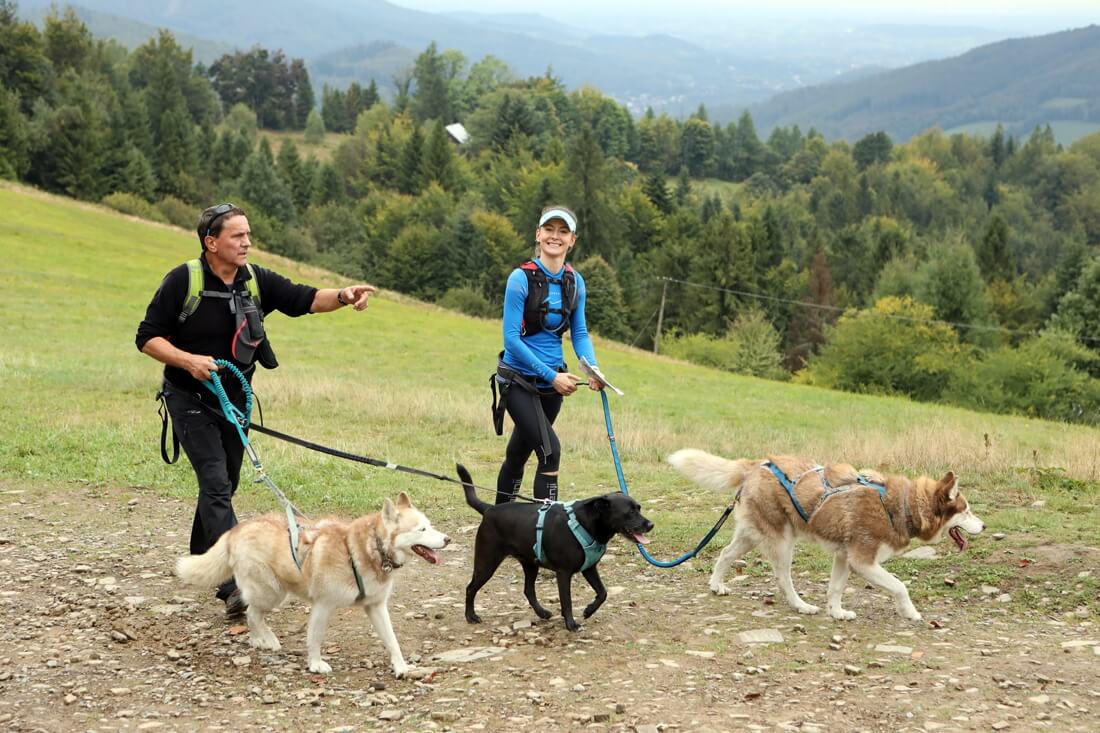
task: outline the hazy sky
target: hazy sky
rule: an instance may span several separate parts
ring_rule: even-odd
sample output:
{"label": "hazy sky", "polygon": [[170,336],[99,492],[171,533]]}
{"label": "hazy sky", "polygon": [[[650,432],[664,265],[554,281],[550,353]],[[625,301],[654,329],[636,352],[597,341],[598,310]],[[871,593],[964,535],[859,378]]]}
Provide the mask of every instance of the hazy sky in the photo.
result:
{"label": "hazy sky", "polygon": [[570,16],[579,19],[589,16],[636,18],[643,16],[655,18],[671,14],[703,16],[716,13],[760,16],[799,13],[804,15],[864,18],[868,21],[906,17],[927,22],[985,19],[990,26],[1027,17],[1050,21],[1060,17],[1073,22],[1100,22],[1100,2],[1096,0],[1045,0],[1037,4],[1034,0],[896,0],[890,3],[879,0],[830,0],[826,2],[806,0],[770,0],[764,8],[756,1],[728,0],[686,0],[647,2],[636,0],[556,0],[537,2],[533,0],[389,0],[397,5],[430,11],[469,10],[496,12],[535,12],[552,17],[566,19]]}

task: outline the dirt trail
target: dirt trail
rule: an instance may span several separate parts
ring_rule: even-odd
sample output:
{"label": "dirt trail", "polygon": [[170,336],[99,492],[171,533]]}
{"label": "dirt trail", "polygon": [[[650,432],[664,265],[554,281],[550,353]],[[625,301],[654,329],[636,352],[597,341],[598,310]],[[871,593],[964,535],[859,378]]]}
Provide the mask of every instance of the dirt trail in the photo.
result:
{"label": "dirt trail", "polygon": [[[626,545],[616,543],[599,568],[612,597],[578,635],[565,631],[558,616],[541,623],[525,605],[518,565],[507,563],[479,596],[480,626],[467,625],[462,611],[473,539],[471,527],[443,526],[455,539],[440,567],[421,563],[402,571],[391,612],[406,658],[435,672],[419,680],[394,680],[364,613],[350,608],[335,615],[326,640],[331,676],[310,675],[303,664],[305,606],[295,600],[273,615],[272,626],[284,645],[278,654],[254,650],[207,593],[181,586],[170,573],[175,556],[185,550],[193,505],[135,490],[74,486],[28,490],[0,482],[6,516],[0,538],[0,729],[20,731],[283,731],[664,731],[881,731],[1018,730],[1093,731],[1100,729],[1100,629],[1086,617],[1021,615],[1015,606],[977,588],[962,601],[914,598],[929,623],[917,626],[899,620],[886,596],[855,584],[845,602],[860,618],[846,623],[795,614],[774,599],[771,578],[752,574],[737,580],[734,595],[719,598],[707,592],[705,568],[653,569]],[[1089,572],[1075,562],[1085,548],[1052,548],[1027,570],[1037,587],[1066,582],[1065,573]],[[803,574],[797,582],[807,601],[823,600],[827,578]],[[546,607],[556,607],[556,587],[545,572],[538,593]],[[747,643],[738,635],[754,630],[783,638],[775,643]],[[480,651],[487,655],[472,661],[439,661],[437,655]],[[573,587],[578,614],[591,592],[579,576]]]}

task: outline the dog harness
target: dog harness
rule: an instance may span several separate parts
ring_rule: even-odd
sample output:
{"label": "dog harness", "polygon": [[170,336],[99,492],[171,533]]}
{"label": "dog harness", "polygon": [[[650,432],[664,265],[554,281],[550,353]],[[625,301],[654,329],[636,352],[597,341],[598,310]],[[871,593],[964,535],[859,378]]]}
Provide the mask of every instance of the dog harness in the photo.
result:
{"label": "dog harness", "polygon": [[809,523],[813,516],[829,498],[860,486],[872,489],[876,491],[885,512],[893,524],[892,514],[885,504],[886,486],[881,483],[873,481],[863,474],[858,474],[853,483],[836,486],[832,486],[825,475],[825,467],[820,465],[815,466],[805,473],[814,472],[818,474],[824,488],[824,492],[813,513],[807,514],[795,495],[795,486],[801,475],[793,482],[773,461],[766,461],[761,465],[774,475],[788,495],[794,507],[805,523]]}
{"label": "dog harness", "polygon": [[568,502],[547,502],[540,507],[537,519],[536,530],[536,540],[533,548],[537,561],[544,566],[546,561],[542,546],[543,530],[546,517],[551,507],[557,505],[562,507],[566,512],[568,526],[583,550],[585,555],[585,561],[581,568],[581,573],[592,567],[602,558],[606,550],[606,544],[597,543],[579,522],[576,517],[573,508],[574,501]]}
{"label": "dog harness", "polygon": [[[301,571],[303,559],[299,552],[300,527],[291,509],[288,505],[287,510],[288,530],[292,557],[299,571]],[[349,557],[358,592],[356,602],[362,601],[366,596],[364,582],[349,546]],[[380,546],[379,551],[383,558],[383,569],[388,572],[396,568],[390,559],[381,552]]]}

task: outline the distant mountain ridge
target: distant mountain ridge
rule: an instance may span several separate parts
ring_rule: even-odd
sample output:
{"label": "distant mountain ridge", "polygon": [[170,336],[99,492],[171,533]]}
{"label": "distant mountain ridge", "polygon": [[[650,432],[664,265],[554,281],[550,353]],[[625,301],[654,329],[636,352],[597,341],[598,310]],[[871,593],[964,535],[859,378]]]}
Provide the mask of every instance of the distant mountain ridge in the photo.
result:
{"label": "distant mountain ridge", "polygon": [[1035,37],[1007,40],[985,45],[953,58],[921,63],[854,81],[828,84],[779,94],[768,101],[749,108],[759,128],[765,130],[775,126],[815,127],[829,138],[840,137],[853,140],[880,129],[901,141],[935,125],[947,129],[971,125],[1003,123],[1009,132],[1025,136],[1034,126],[1056,121],[1100,124],[1100,26],[1092,26]]}
{"label": "distant mountain ridge", "polygon": [[[381,87],[390,84],[397,59],[413,58],[434,40],[440,49],[459,48],[473,64],[489,53],[503,60],[520,76],[542,75],[549,68],[571,88],[589,84],[642,112],[647,104],[686,115],[701,102],[735,101],[741,105],[764,99],[792,73],[784,64],[716,52],[670,37],[602,36],[598,44],[564,29],[561,33],[539,33],[538,22],[552,22],[532,15],[532,28],[517,32],[528,18],[509,13],[489,23],[478,13],[462,18],[407,9],[382,0],[360,0],[352,5],[332,0],[195,0],[150,3],[143,0],[80,0],[80,6],[245,49],[257,43],[269,48],[279,48],[292,57],[304,57],[309,65],[318,59],[323,73],[313,74],[315,82],[377,79]],[[402,49],[379,56],[375,41],[395,44]],[[46,0],[28,0],[29,4],[41,6]]]}

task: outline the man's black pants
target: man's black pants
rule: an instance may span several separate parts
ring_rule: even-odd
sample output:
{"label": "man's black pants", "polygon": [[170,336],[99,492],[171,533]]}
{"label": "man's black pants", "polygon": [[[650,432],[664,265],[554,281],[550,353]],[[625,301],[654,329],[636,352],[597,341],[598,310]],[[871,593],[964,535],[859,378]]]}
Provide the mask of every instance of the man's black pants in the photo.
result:
{"label": "man's black pants", "polygon": [[[214,545],[219,537],[238,523],[231,503],[239,481],[244,448],[236,428],[223,419],[216,417],[221,407],[204,409],[194,402],[197,398],[181,393],[167,384],[164,389],[174,431],[196,474],[199,491],[190,540],[190,554],[202,554]],[[220,586],[216,594],[219,599],[225,600],[237,586],[232,579]],[[211,414],[207,409],[213,409],[215,414]]]}

